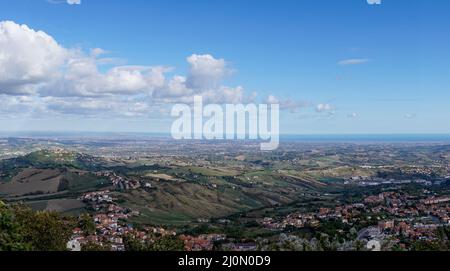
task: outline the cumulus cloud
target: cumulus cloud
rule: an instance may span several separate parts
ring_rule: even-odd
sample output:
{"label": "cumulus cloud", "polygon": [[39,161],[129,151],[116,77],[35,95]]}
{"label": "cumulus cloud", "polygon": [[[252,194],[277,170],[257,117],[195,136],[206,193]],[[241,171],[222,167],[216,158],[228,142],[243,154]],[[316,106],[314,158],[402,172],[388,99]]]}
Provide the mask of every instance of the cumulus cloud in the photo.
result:
{"label": "cumulus cloud", "polygon": [[222,81],[225,77],[230,75],[232,71],[227,65],[225,59],[217,59],[208,54],[201,55],[197,54],[193,54],[186,59],[190,66],[189,71],[187,76],[173,76],[164,86],[157,89],[153,92],[153,97],[167,103],[173,103],[177,102],[188,103],[192,103],[194,94],[202,96],[205,103],[240,103],[253,101],[256,94],[246,95],[243,86],[232,87],[221,85]]}
{"label": "cumulus cloud", "polygon": [[38,84],[45,82],[54,77],[60,67],[64,62],[67,56],[67,50],[58,44],[52,37],[41,31],[36,31],[25,25],[20,25],[10,21],[4,21],[0,23],[0,93],[4,93],[16,95],[23,94],[29,94],[35,92]]}
{"label": "cumulus cloud", "polygon": [[[36,104],[43,105],[51,112],[65,112],[72,114],[87,112],[126,112],[122,115],[136,116],[138,112],[151,110],[151,107],[161,103],[192,102],[194,95],[202,95],[207,103],[239,103],[253,100],[256,94],[246,95],[243,87],[239,86],[231,87],[222,84],[223,79],[232,73],[225,60],[214,57],[208,54],[194,54],[188,57],[187,61],[190,66],[188,74],[184,76],[180,75],[168,76],[172,68],[164,66],[148,66],[116,65],[114,59],[104,57],[108,52],[100,48],[94,48],[87,52],[77,48],[65,48],[56,42],[54,38],[44,32],[34,30],[25,25],[20,25],[10,21],[0,22],[0,95],[33,96]],[[25,105],[9,98],[10,108]],[[100,64],[109,66],[100,68]],[[30,102],[27,106],[32,107]]]}
{"label": "cumulus cloud", "polygon": [[338,64],[344,66],[353,65],[357,65],[366,63],[370,61],[369,59],[361,58],[357,58],[353,59],[349,59],[343,60],[338,62]]}
{"label": "cumulus cloud", "polygon": [[183,76],[176,75],[167,82],[164,88],[160,88],[156,90],[152,96],[158,99],[166,98],[170,99],[174,99],[187,96],[191,96],[194,94],[194,90],[187,87],[186,82],[186,78],[187,77]]}
{"label": "cumulus cloud", "polygon": [[170,69],[163,67],[123,66],[114,67],[103,73],[99,71],[95,59],[89,58],[82,58],[80,59],[73,59],[69,60],[63,75],[46,86],[42,88],[42,95],[49,96],[89,96],[93,97],[98,96],[124,94],[122,95],[147,94],[151,94],[154,89],[164,87],[165,79],[164,73]]}
{"label": "cumulus cloud", "polygon": [[190,64],[190,68],[188,76],[186,82],[187,87],[194,89],[207,89],[216,87],[224,78],[232,72],[227,66],[227,64],[224,59],[217,59],[212,56],[208,54],[201,55],[194,54],[187,58],[187,62]]}

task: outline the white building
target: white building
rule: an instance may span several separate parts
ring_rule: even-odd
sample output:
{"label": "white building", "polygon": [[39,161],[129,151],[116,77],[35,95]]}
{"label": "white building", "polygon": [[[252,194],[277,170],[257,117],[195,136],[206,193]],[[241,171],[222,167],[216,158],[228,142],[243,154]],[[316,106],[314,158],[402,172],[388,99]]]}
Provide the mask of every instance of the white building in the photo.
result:
{"label": "white building", "polygon": [[66,246],[68,250],[73,251],[81,251],[81,243],[76,239],[71,239],[73,240],[68,241]]}

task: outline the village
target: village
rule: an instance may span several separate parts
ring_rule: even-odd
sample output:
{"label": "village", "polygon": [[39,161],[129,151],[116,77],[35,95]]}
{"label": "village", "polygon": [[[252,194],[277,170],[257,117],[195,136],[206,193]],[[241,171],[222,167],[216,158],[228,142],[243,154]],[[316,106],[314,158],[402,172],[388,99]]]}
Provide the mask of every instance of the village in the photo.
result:
{"label": "village", "polygon": [[[224,234],[202,234],[198,236],[185,235],[185,234],[178,235],[176,231],[160,227],[152,227],[148,226],[139,230],[133,227],[133,225],[127,223],[127,219],[133,216],[140,216],[139,212],[124,208],[115,203],[110,190],[103,190],[105,191],[92,192],[84,194],[81,198],[85,203],[89,204],[96,213],[92,217],[95,228],[95,233],[88,235],[78,227],[73,229],[73,234],[71,239],[67,244],[67,248],[72,251],[81,251],[84,245],[95,244],[106,249],[114,251],[125,251],[124,236],[131,236],[141,242],[151,242],[160,237],[169,236],[175,236],[184,242],[184,251],[213,251],[215,243],[227,241],[227,236]],[[230,242],[223,244],[223,249],[238,251],[249,251],[256,250],[256,243],[234,243]]]}
{"label": "village", "polygon": [[[437,197],[433,196],[422,198],[415,196],[411,196],[405,193],[389,192],[384,192],[379,194],[365,197],[363,202],[344,205],[333,208],[320,208],[315,212],[302,213],[300,212],[295,212],[279,219],[268,217],[262,219],[258,222],[267,229],[276,230],[284,230],[290,227],[297,228],[318,228],[321,224],[331,220],[339,221],[345,225],[355,226],[373,223],[372,224],[359,230],[357,239],[368,244],[374,241],[382,243],[385,241],[390,243],[389,245],[399,244],[401,248],[404,244],[399,241],[403,238],[408,238],[409,240],[434,241],[437,239],[436,232],[438,229],[450,226],[450,197],[446,196],[442,197]],[[337,228],[337,232],[343,231]]]}

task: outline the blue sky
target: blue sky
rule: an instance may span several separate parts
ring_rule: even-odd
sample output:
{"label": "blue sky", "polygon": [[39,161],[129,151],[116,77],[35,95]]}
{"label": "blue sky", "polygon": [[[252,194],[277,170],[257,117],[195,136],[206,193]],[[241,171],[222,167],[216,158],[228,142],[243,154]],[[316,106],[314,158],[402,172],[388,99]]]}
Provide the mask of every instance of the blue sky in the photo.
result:
{"label": "blue sky", "polygon": [[[10,21],[18,25],[24,24],[34,31],[43,31],[57,43],[64,51],[53,66],[39,73],[33,81],[39,81],[34,87],[28,82],[10,88],[17,75],[21,81],[32,64],[8,76],[0,77],[0,97],[3,101],[0,120],[0,130],[52,130],[169,132],[171,120],[165,113],[164,103],[182,100],[177,90],[166,90],[175,76],[181,76],[188,80],[207,80],[212,102],[249,100],[253,93],[257,94],[255,102],[263,102],[271,95],[287,106],[282,113],[281,133],[311,134],[394,133],[449,133],[450,69],[450,3],[445,0],[383,0],[380,5],[369,5],[366,0],[289,0],[274,1],[252,0],[202,0],[182,1],[178,0],[122,1],[82,0],[80,4],[69,5],[62,0],[0,0],[0,21]],[[105,83],[92,82],[80,75],[73,79],[69,72],[54,78],[65,66],[68,59],[83,59],[84,63],[95,62],[98,74],[87,78],[95,80],[115,68],[124,66],[157,67],[167,70],[146,72],[141,69],[130,71],[152,77],[152,82],[144,86],[113,88]],[[195,73],[192,69],[195,61],[217,65],[218,74]],[[237,87],[242,87],[239,98],[235,93],[225,96],[224,89],[238,92]],[[206,91],[202,84],[201,89],[187,86],[189,93]],[[94,47],[104,49],[99,56],[92,56]],[[19,61],[22,50],[9,55]],[[80,81],[93,89],[77,89]],[[112,106],[97,110],[96,104],[108,104]],[[8,36],[5,40],[10,43],[21,41]],[[165,83],[155,81],[163,73]],[[9,49],[0,43],[0,53]],[[192,55],[209,57],[193,57],[191,63],[186,59]],[[3,27],[23,31],[13,25]],[[28,41],[31,51],[36,44]],[[73,88],[70,96],[66,88]]]}

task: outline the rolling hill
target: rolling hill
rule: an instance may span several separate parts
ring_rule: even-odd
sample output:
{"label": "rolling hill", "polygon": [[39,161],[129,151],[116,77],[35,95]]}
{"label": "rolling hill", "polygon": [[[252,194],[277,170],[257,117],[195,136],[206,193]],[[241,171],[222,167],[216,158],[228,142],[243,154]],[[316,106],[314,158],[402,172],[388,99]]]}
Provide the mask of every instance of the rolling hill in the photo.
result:
{"label": "rolling hill", "polygon": [[[133,222],[157,224],[183,224],[201,218],[209,218],[225,216],[244,211],[270,206],[277,206],[290,203],[302,197],[309,197],[328,186],[323,183],[297,174],[293,172],[267,169],[263,170],[218,168],[208,167],[186,167],[178,166],[164,167],[156,165],[151,166],[133,166],[126,163],[119,166],[104,159],[78,153],[59,150],[43,150],[16,158],[0,161],[0,197],[9,201],[25,201],[38,209],[47,209],[65,211],[83,207],[81,203],[73,201],[85,192],[106,189],[114,189],[114,195],[122,206],[138,211],[140,216],[133,218]],[[145,180],[151,183],[153,189],[115,190],[107,177],[98,177],[95,173],[104,170],[111,171],[122,177]]]}

